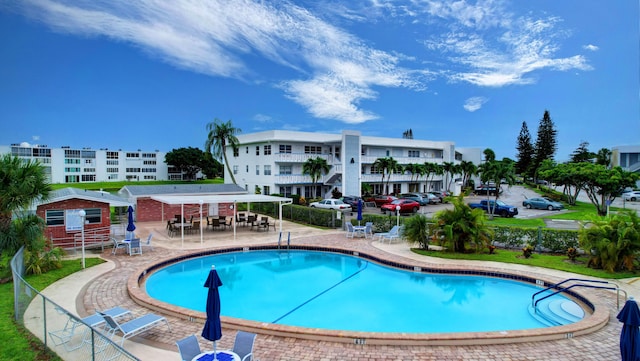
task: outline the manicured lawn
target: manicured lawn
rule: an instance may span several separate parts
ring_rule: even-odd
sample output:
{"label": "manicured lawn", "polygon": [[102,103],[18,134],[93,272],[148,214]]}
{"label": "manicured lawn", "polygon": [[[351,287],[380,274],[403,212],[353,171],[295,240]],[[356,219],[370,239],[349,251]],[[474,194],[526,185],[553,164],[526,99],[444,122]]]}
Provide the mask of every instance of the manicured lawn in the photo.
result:
{"label": "manicured lawn", "polygon": [[468,260],[490,261],[508,263],[528,265],[570,272],[578,274],[608,279],[618,279],[636,277],[640,276],[640,272],[623,272],[609,273],[600,269],[593,269],[586,266],[588,260],[587,257],[578,257],[575,262],[570,262],[567,256],[563,255],[541,254],[535,253],[529,258],[521,257],[523,253],[521,250],[514,250],[496,249],[493,254],[488,254],[486,251],[482,253],[458,253],[438,251],[429,251],[413,248],[412,251],[418,254],[429,256],[449,259]]}
{"label": "manicured lawn", "polygon": [[53,190],[71,187],[75,188],[91,190],[97,191],[102,190],[106,192],[114,193],[118,191],[123,187],[127,185],[152,185],[175,184],[223,184],[223,178],[218,178],[211,180],[189,181],[137,181],[133,182],[129,181],[109,182],[98,182],[76,183],[67,183],[51,184]]}
{"label": "manicured lawn", "polygon": [[[32,335],[25,329],[14,321],[14,306],[13,283],[0,284],[0,335],[2,335],[2,347],[0,347],[0,360],[61,360],[54,354],[46,350],[40,340]],[[81,266],[80,260],[71,260],[67,261],[63,261],[63,268],[40,275],[28,275],[25,280],[38,290],[42,290],[54,282],[80,270]],[[90,267],[105,261],[98,258],[86,258],[86,266]]]}

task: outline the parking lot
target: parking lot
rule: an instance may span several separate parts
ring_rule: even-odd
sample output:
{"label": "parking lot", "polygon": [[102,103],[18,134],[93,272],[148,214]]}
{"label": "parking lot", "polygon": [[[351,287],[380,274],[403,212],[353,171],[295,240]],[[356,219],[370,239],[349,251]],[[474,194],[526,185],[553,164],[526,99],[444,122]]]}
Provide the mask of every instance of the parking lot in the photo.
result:
{"label": "parking lot", "polygon": [[[522,203],[525,199],[539,196],[539,194],[523,186],[515,186],[509,187],[502,185],[503,192],[499,199],[507,204],[517,207],[519,214],[514,218],[536,218],[566,212],[568,210],[552,211],[536,209],[528,209],[523,207]],[[427,205],[420,208],[419,212],[430,218],[438,211],[453,208],[449,202],[443,204]],[[640,202],[624,202],[620,196],[612,202],[612,206],[615,207],[634,209],[640,213]],[[487,198],[484,194],[483,196],[471,196],[465,197],[465,203],[474,203]],[[574,228],[577,226],[558,221],[553,224],[559,228]],[[381,214],[380,208],[365,207],[364,213]],[[578,199],[583,202],[591,203],[585,192],[580,192]],[[410,216],[411,214],[401,215],[403,217]],[[558,191],[563,191],[559,188]]]}

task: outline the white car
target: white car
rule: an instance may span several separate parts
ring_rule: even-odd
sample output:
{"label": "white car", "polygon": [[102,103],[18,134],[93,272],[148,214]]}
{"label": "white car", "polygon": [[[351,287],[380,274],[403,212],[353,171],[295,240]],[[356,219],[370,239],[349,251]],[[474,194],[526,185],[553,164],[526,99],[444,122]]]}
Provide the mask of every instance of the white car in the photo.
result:
{"label": "white car", "polygon": [[350,205],[345,203],[341,200],[337,199],[325,199],[318,202],[312,202],[309,207],[327,209],[345,211],[351,211],[352,209]]}
{"label": "white car", "polygon": [[622,195],[624,200],[627,201],[635,201],[640,200],[640,191],[633,191],[629,192],[626,192]]}

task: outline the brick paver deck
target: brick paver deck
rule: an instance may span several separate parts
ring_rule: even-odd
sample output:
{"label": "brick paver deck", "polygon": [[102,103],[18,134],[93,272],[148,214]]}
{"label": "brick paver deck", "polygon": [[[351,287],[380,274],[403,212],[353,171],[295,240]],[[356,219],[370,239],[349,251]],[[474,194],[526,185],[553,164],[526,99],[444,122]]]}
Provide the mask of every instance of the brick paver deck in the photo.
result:
{"label": "brick paver deck", "polygon": [[[348,360],[371,361],[386,360],[562,360],[619,360],[619,336],[622,325],[617,321],[616,297],[611,291],[589,290],[589,298],[596,298],[610,310],[609,323],[596,332],[567,339],[539,342],[470,346],[410,346],[364,345],[298,339],[259,334],[256,340],[254,358],[261,361],[296,360]],[[277,243],[278,232],[258,232],[239,229],[234,240],[232,231],[206,231],[202,246],[199,235],[190,235],[183,244],[179,237],[168,238],[161,223],[139,223],[137,231],[144,240],[150,231],[154,233],[154,251],[131,257],[123,254],[113,256],[110,249],[101,254],[104,258],[115,262],[116,266],[114,270],[88,283],[78,302],[80,315],[92,313],[96,309],[105,309],[115,306],[120,306],[130,309],[138,314],[152,312],[136,304],[128,295],[127,280],[140,268],[166,258],[187,254],[199,249]],[[420,263],[426,266],[452,262],[413,255],[406,244],[383,245],[368,239],[346,239],[343,232],[325,231],[287,224],[284,230],[291,232],[292,244],[317,245],[346,248],[377,255],[405,263]],[[163,349],[176,350],[175,341],[191,334],[200,334],[203,324],[198,321],[192,322],[167,315],[173,331],[169,333],[165,328],[159,327],[133,339]],[[532,275],[537,273],[547,278],[558,279],[576,276],[568,273],[548,271],[532,267],[486,263],[464,262],[475,267],[492,267],[503,270],[507,268]],[[231,348],[236,330],[223,327],[223,337],[218,343],[218,348]],[[208,349],[212,347],[200,338],[202,347]],[[631,287],[623,282],[617,282],[623,287]],[[633,287],[630,295],[637,296]],[[135,355],[143,359],[145,355]]]}

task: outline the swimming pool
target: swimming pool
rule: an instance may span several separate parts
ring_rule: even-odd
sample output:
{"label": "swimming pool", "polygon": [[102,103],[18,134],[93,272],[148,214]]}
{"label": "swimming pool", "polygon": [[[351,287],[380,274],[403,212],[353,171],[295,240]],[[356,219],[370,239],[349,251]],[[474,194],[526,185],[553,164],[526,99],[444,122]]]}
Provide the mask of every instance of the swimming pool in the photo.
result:
{"label": "swimming pool", "polygon": [[203,285],[211,265],[215,264],[223,283],[220,292],[222,303],[222,315],[262,323],[319,329],[364,332],[405,333],[444,333],[506,331],[533,329],[548,326],[530,314],[531,295],[542,288],[534,285],[503,278],[471,275],[425,273],[420,270],[404,270],[381,265],[364,258],[338,253],[303,250],[257,250],[259,251],[223,253],[183,260],[159,269],[146,279],[144,285],[149,296],[172,305],[203,312],[206,302],[206,289]]}

